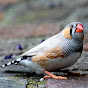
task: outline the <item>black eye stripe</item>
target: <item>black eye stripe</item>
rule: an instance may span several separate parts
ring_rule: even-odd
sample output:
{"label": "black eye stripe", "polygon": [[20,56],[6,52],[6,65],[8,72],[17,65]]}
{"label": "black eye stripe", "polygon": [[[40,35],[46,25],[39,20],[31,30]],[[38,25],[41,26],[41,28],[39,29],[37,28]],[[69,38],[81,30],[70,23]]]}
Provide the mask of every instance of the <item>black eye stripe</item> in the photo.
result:
{"label": "black eye stripe", "polygon": [[70,28],[70,33],[72,36],[72,28]]}

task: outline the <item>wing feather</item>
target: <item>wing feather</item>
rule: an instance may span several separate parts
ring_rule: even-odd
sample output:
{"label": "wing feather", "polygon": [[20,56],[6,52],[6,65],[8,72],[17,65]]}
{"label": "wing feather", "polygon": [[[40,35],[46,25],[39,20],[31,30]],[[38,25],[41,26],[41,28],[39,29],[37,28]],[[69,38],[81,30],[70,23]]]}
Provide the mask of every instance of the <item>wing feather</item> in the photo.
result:
{"label": "wing feather", "polygon": [[23,56],[33,56],[38,54],[42,52],[44,52],[44,48],[43,50],[44,44],[42,43],[33,48],[22,54],[20,55]]}
{"label": "wing feather", "polygon": [[[58,44],[57,39],[58,41],[58,37],[57,36],[59,35],[55,35],[51,37],[46,40],[40,44],[33,48],[22,54],[21,56],[34,56],[40,54],[44,54],[46,50],[50,50],[48,49],[53,48],[57,46]],[[52,42],[52,40],[53,40],[53,41]]]}

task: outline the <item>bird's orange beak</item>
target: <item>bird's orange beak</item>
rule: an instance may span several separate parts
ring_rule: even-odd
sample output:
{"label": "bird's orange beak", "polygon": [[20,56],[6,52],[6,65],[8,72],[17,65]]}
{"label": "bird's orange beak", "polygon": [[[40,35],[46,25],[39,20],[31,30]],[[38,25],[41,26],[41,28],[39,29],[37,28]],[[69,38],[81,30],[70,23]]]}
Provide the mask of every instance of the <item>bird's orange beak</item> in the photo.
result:
{"label": "bird's orange beak", "polygon": [[76,33],[83,32],[83,25],[82,24],[78,24],[76,28],[75,34]]}

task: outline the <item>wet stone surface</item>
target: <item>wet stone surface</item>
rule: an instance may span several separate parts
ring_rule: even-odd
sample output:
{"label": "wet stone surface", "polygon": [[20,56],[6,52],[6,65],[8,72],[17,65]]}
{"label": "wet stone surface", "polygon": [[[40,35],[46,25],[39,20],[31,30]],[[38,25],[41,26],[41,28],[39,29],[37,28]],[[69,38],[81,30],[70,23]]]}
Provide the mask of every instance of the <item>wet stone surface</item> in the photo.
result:
{"label": "wet stone surface", "polygon": [[46,88],[87,88],[88,86],[88,75],[83,75],[85,76],[68,76],[68,79],[66,80],[60,80],[48,79],[47,81]]}
{"label": "wet stone surface", "polygon": [[27,84],[27,80],[22,78],[14,77],[0,77],[0,88],[25,88],[25,84]]}

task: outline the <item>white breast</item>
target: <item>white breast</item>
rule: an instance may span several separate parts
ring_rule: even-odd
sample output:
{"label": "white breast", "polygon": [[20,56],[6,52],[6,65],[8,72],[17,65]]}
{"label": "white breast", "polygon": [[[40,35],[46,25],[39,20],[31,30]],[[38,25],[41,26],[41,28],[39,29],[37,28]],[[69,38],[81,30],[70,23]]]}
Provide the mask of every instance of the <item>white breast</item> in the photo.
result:
{"label": "white breast", "polygon": [[78,58],[79,59],[81,55],[81,53],[77,52],[75,53],[74,53],[70,55],[69,55],[65,58],[60,58],[50,59],[47,61],[47,65],[48,65],[46,69],[46,70],[51,71],[59,69],[65,68],[72,65],[77,62]]}

